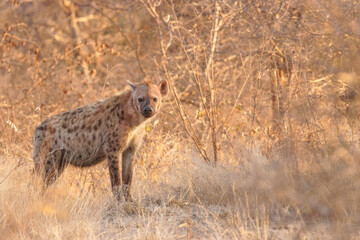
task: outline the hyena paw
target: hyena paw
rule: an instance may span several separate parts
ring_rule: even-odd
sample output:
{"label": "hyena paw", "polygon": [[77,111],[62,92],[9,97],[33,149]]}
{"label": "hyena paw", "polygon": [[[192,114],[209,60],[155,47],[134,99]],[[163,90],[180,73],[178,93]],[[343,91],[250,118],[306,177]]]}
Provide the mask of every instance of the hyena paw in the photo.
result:
{"label": "hyena paw", "polygon": [[125,201],[133,202],[133,199],[130,193],[130,190],[129,185],[125,184],[123,184],[122,187],[122,192],[125,199]]}
{"label": "hyena paw", "polygon": [[116,200],[120,202],[122,198],[122,194],[121,189],[119,186],[115,186],[113,187],[112,188],[112,192]]}

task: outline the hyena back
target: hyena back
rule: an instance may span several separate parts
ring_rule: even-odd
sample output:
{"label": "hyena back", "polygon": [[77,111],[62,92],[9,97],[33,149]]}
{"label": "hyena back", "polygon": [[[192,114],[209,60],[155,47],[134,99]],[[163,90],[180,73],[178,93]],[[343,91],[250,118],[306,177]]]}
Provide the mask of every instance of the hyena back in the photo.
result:
{"label": "hyena back", "polygon": [[[168,85],[166,80],[162,80],[157,84],[152,84],[149,80],[136,84],[128,82],[132,90],[127,91],[120,95],[111,97],[79,108],[74,110],[61,113],[46,120],[37,127],[34,134],[34,151],[33,158],[35,166],[35,170],[42,176],[47,186],[53,183],[56,179],[63,171],[68,164],[80,167],[85,167],[94,165],[107,159],[110,175],[112,190],[116,198],[120,200],[122,192],[126,199],[131,198],[130,193],[130,188],[132,180],[132,169],[133,157],[141,143],[144,131],[143,127],[145,123],[159,112],[162,98],[168,94]],[[120,170],[119,156],[122,160],[121,173]]]}

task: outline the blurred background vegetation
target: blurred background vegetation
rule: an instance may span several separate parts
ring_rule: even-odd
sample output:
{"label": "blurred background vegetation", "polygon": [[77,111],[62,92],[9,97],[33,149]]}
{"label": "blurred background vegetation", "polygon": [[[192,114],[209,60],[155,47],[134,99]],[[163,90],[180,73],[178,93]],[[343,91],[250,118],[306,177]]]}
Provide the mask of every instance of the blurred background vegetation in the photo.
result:
{"label": "blurred background vegetation", "polygon": [[[121,1],[101,0],[94,1],[80,0],[2,0],[0,7],[0,154],[21,157],[12,159],[16,164],[31,167],[32,135],[36,126],[50,116],[119,93],[126,85],[126,80],[137,82],[149,76],[154,83],[163,78],[170,82],[171,94],[165,101],[160,117],[143,131],[149,132],[143,154],[146,167],[154,166],[153,142],[161,144],[166,134],[167,147],[164,151],[165,156],[177,144],[196,149],[201,159],[213,165],[218,164],[244,169],[255,157],[275,165],[260,168],[252,177],[274,183],[270,189],[277,196],[275,200],[300,210],[302,216],[320,216],[359,222],[359,164],[360,58],[360,0],[254,0],[224,1],[128,0]],[[276,179],[266,174],[268,169],[275,169]],[[280,181],[288,182],[292,189],[288,189]]]}
{"label": "blurred background vegetation", "polygon": [[[25,139],[29,139],[36,124],[53,114],[82,105],[113,94],[125,86],[125,80],[140,81],[147,75],[155,79],[168,78],[177,96],[167,101],[174,109],[163,114],[170,129],[176,128],[180,118],[188,130],[188,135],[206,152],[208,147],[222,149],[245,143],[252,148],[258,139],[259,145],[267,156],[272,153],[273,147],[288,144],[294,146],[311,143],[324,144],[340,136],[345,141],[358,141],[354,134],[357,130],[359,65],[359,6],[357,1],[196,1],[60,1],[3,1],[0,6],[1,14],[1,85],[2,137],[6,133],[6,140],[17,138],[13,131],[7,132],[10,122],[17,126]],[[214,158],[213,150],[207,154],[208,161]],[[29,118],[33,120],[29,126],[21,124]]]}

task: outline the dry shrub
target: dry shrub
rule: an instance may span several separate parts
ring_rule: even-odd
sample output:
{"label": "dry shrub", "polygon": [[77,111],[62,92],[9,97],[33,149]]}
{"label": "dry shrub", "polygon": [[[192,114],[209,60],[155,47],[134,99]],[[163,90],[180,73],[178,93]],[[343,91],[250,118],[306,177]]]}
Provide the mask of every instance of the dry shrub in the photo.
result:
{"label": "dry shrub", "polygon": [[[291,239],[295,238],[326,239],[354,239],[358,238],[359,206],[359,82],[359,28],[357,20],[360,5],[353,1],[166,1],[109,1],[85,2],[61,1],[4,1],[0,6],[0,236],[9,239],[144,239],[199,238],[214,239]],[[160,116],[143,130],[147,132],[144,145],[136,158],[133,192],[135,203],[116,203],[112,198],[106,162],[88,169],[68,168],[55,184],[45,191],[40,180],[32,174],[32,135],[35,127],[49,116],[116,94],[123,90],[127,80],[140,81],[146,74],[155,81],[165,77],[172,85],[172,95],[165,100]]]}

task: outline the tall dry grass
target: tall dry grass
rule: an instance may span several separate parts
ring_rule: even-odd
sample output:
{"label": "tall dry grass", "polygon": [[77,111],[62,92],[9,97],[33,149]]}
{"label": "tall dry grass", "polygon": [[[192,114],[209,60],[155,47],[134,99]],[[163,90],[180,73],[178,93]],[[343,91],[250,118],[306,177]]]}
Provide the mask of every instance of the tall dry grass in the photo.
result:
{"label": "tall dry grass", "polygon": [[[0,239],[282,239],[359,239],[359,158],[359,91],[360,57],[359,3],[355,1],[209,1],[137,1],[127,2],[33,1],[2,1],[0,5]],[[39,178],[32,173],[32,135],[35,127],[49,116],[116,94],[124,89],[127,78],[137,82],[147,74],[155,80],[165,78],[172,84],[172,94],[164,102],[161,114],[147,127],[144,145],[136,157],[133,191],[134,203],[115,202],[111,194],[106,162],[88,169],[69,167],[53,186],[45,191]]]}
{"label": "tall dry grass", "polygon": [[109,178],[105,163],[93,168],[83,170],[70,167],[55,185],[44,191],[40,182],[31,172],[32,164],[29,156],[24,156],[22,164],[18,164],[20,156],[15,156],[10,150],[4,154],[1,166],[1,232],[4,239],[168,239],[176,238],[239,239],[292,239],[299,238],[322,239],[356,238],[358,234],[358,213],[357,191],[359,184],[357,164],[350,165],[351,159],[344,148],[330,159],[319,159],[318,164],[312,164],[310,168],[293,175],[283,158],[271,161],[257,152],[251,152],[244,164],[235,166],[223,159],[216,168],[205,163],[196,152],[183,142],[172,138],[171,144],[177,143],[168,154],[159,154],[166,146],[148,143],[142,151],[152,157],[136,164],[135,173],[135,183],[133,189],[135,203],[115,202],[109,189]]}

